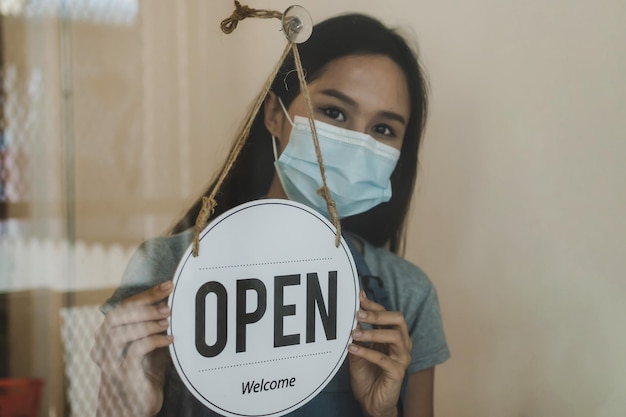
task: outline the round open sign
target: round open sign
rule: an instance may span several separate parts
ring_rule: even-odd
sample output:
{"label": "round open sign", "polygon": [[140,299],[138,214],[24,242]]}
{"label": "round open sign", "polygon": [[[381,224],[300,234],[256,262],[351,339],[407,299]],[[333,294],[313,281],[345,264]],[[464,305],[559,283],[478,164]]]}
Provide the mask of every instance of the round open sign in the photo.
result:
{"label": "round open sign", "polygon": [[335,229],[329,221],[312,209],[293,201],[268,199],[251,202],[234,208],[214,219],[201,234],[199,257],[193,257],[189,247],[181,260],[174,277],[174,289],[170,297],[171,321],[168,333],[175,337],[170,349],[174,364],[184,384],[197,399],[217,413],[230,416],[279,416],[297,409],[315,397],[335,375],[345,358],[352,330],[356,325],[359,284],[355,263],[344,239],[339,247],[335,246]]}

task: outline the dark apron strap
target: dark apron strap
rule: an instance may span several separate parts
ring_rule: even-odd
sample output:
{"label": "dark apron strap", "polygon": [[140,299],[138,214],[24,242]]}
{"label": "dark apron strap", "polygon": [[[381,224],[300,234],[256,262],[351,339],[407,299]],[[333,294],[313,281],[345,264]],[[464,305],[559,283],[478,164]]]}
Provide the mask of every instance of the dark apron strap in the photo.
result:
{"label": "dark apron strap", "polygon": [[382,280],[378,277],[372,275],[367,265],[363,256],[357,249],[352,241],[351,237],[347,236],[345,239],[354,259],[362,288],[365,292],[368,298],[385,307],[385,309],[390,310],[389,299],[386,289],[384,289]]}
{"label": "dark apron strap", "polygon": [[[365,261],[364,257],[355,246],[351,236],[344,236],[345,240],[352,254],[357,270],[362,288],[369,299],[383,306],[386,310],[390,311],[389,297],[388,293],[384,287],[382,281],[379,277],[372,275]],[[406,403],[405,399],[408,380],[408,374],[405,372],[400,394],[400,400],[398,404],[398,417],[402,417],[404,413],[403,404]]]}

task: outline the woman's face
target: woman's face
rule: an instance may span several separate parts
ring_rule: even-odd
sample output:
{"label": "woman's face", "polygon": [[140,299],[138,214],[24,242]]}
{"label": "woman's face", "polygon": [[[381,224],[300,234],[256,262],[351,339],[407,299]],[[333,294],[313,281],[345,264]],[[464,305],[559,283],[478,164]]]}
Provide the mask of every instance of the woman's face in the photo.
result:
{"label": "woman's face", "polygon": [[[368,134],[378,141],[400,150],[410,115],[410,99],[404,73],[396,63],[385,55],[351,55],[334,60],[322,69],[319,77],[309,84],[309,90],[313,107],[314,119],[340,127]],[[274,94],[270,93],[265,106],[265,123],[267,128],[279,141],[280,153],[289,141],[291,126]],[[295,115],[306,117],[307,113],[303,96],[299,94],[287,109],[292,121]]]}

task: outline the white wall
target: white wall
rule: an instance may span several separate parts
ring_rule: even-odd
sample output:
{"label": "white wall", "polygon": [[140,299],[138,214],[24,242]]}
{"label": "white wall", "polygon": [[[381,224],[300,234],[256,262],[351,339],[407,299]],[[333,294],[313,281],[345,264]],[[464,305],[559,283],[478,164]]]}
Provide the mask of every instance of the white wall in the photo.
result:
{"label": "white wall", "polygon": [[[358,11],[374,14],[390,24],[405,27],[416,36],[432,86],[432,105],[411,226],[407,257],[425,268],[438,288],[453,358],[437,370],[437,415],[446,417],[481,416],[626,416],[626,280],[624,262],[626,254],[626,104],[626,2],[620,0],[588,2],[578,0],[506,2],[499,0],[453,1],[311,1],[300,1],[317,20],[339,12]],[[270,46],[241,57],[226,58],[228,67],[240,69],[230,76],[247,78],[236,95],[231,92],[233,111],[255,94],[281,50],[280,37],[263,22],[244,22],[223,44],[228,47],[255,42],[253,37]],[[291,2],[248,2],[253,6],[286,7]],[[216,14],[228,15],[231,6],[221,3]],[[267,72],[250,70],[248,59]]]}

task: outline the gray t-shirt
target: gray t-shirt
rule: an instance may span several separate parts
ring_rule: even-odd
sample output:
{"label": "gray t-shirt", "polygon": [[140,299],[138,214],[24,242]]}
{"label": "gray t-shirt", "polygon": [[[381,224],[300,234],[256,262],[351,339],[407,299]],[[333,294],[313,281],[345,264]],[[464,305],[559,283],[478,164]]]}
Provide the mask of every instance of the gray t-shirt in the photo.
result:
{"label": "gray t-shirt", "polygon": [[[380,278],[387,293],[389,309],[403,312],[413,344],[411,355],[412,359],[407,371],[413,373],[435,366],[447,360],[450,356],[444,333],[436,291],[429,279],[421,269],[387,250],[363,242],[363,256],[371,274]],[[175,235],[151,239],[143,243],[133,256],[126,269],[120,286],[101,308],[104,313],[109,311],[122,300],[167,280],[172,279],[181,258],[191,243],[193,235],[192,230]],[[199,413],[200,407],[186,391],[175,372],[171,372],[169,382],[166,388],[166,402],[160,415],[213,415],[205,412]],[[350,391],[349,382],[345,370],[319,395],[317,399],[309,404],[311,409],[319,411],[322,403],[328,403],[324,396],[324,391],[331,391],[334,400],[338,391]],[[305,407],[292,415],[316,415],[315,411],[308,413]],[[347,411],[336,415],[350,415]],[[330,409],[339,410],[335,404]],[[188,411],[181,414],[181,407]],[[171,414],[166,409],[173,410]],[[199,410],[194,413],[192,409]]]}

